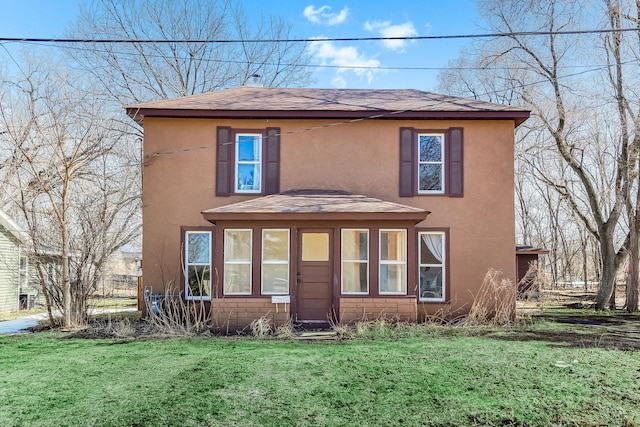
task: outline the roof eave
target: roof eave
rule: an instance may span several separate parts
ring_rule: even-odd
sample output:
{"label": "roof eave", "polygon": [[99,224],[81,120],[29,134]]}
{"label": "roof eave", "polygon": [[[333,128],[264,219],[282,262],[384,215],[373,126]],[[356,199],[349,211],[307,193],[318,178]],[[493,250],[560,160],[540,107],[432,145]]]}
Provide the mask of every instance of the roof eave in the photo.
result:
{"label": "roof eave", "polygon": [[219,110],[197,109],[170,109],[126,107],[126,113],[140,125],[145,117],[174,118],[201,118],[254,119],[385,119],[389,120],[394,119],[457,119],[480,120],[514,120],[516,127],[530,117],[530,112],[526,110],[504,111],[400,111],[379,110],[357,111],[319,110]]}
{"label": "roof eave", "polygon": [[203,219],[215,224],[219,221],[307,221],[311,220],[334,221],[404,221],[411,222],[415,224],[424,220],[430,212],[428,211],[404,212],[218,212],[202,211]]}

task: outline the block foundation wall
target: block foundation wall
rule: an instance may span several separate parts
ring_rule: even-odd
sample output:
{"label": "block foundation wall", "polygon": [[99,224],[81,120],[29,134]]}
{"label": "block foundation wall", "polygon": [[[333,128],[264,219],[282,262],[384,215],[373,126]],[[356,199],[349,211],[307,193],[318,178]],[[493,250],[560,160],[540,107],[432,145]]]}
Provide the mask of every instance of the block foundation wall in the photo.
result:
{"label": "block foundation wall", "polygon": [[340,323],[352,323],[360,321],[373,320],[381,318],[388,320],[393,320],[411,322],[416,322],[417,318],[417,301],[415,297],[403,298],[391,298],[379,297],[375,298],[340,298]]}
{"label": "block foundation wall", "polygon": [[263,316],[271,320],[271,324],[275,327],[279,326],[286,322],[289,318],[290,312],[290,304],[279,303],[277,305],[271,302],[271,298],[225,298],[213,299],[211,302],[211,309],[212,325],[221,330],[240,330],[249,326],[251,322]]}

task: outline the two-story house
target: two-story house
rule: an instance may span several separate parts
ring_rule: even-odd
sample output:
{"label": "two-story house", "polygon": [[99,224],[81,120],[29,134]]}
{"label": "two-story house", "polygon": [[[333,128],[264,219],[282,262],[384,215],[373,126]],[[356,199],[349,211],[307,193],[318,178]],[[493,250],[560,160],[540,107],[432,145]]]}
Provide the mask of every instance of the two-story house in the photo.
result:
{"label": "two-story house", "polygon": [[144,126],[143,226],[143,270],[145,286],[156,292],[180,292],[186,300],[207,300],[218,324],[240,329],[262,315],[272,316],[277,324],[290,316],[298,323],[326,323],[329,317],[341,323],[384,316],[417,322],[438,311],[458,316],[468,311],[488,269],[495,268],[515,282],[514,191],[514,129],[530,115],[525,109],[411,90],[296,89],[241,87],[217,92],[127,106],[128,115]]}

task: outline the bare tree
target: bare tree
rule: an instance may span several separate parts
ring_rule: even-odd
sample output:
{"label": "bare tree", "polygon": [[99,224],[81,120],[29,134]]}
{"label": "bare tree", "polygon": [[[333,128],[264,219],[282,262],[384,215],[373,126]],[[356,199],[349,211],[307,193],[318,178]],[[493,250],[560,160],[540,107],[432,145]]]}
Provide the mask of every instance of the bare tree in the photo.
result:
{"label": "bare tree", "polygon": [[[630,53],[636,57],[637,40],[619,31],[605,35],[566,35],[558,32],[583,28],[585,23],[615,30],[623,27],[624,10],[637,9],[637,5],[624,5],[616,0],[603,0],[602,8],[584,8],[583,3],[575,0],[528,1],[506,0],[480,0],[479,6],[492,31],[506,34],[482,45],[480,59],[491,66],[480,72],[484,80],[493,78],[503,85],[502,92],[515,93],[514,99],[532,109],[532,118],[524,125],[528,130],[526,137],[519,140],[519,151],[528,158],[529,169],[536,178],[556,191],[598,243],[601,262],[600,283],[596,299],[596,308],[603,309],[611,305],[617,271],[627,255],[627,249],[631,238],[627,218],[635,218],[637,196],[632,192],[637,188],[638,120],[639,105],[633,102],[638,82],[635,66],[624,60]],[[594,64],[592,70],[576,69],[576,64]],[[523,33],[533,31],[547,32],[544,36],[534,36]]]}
{"label": "bare tree", "polygon": [[60,259],[61,280],[52,287],[45,286],[45,275],[40,265],[38,271],[49,307],[54,304],[62,312],[64,326],[83,324],[87,319],[87,298],[107,256],[136,237],[139,232],[139,221],[136,217],[139,207],[138,187],[129,185],[129,180],[138,181],[137,167],[132,168],[128,158],[121,156],[130,137],[108,116],[103,116],[102,103],[90,84],[86,84],[76,75],[71,76],[63,65],[40,59],[26,62],[26,74],[13,82],[3,81],[0,103],[0,123],[3,152],[2,185],[6,190],[2,202],[10,211],[18,212],[31,238],[31,247],[37,261],[53,254]]}
{"label": "bare tree", "polygon": [[[86,39],[126,39],[141,42],[127,43],[89,43],[80,47],[72,44],[67,50],[80,66],[93,75],[111,97],[122,104],[198,94],[245,84],[257,74],[266,86],[307,86],[311,74],[306,67],[308,60],[304,44],[288,42],[255,42],[255,40],[283,40],[291,38],[292,26],[278,17],[261,18],[257,23],[249,23],[240,3],[229,0],[162,0],[151,2],[139,0],[94,0],[82,7],[77,21],[68,32],[70,37]],[[157,43],[145,43],[140,40],[162,41]]]}

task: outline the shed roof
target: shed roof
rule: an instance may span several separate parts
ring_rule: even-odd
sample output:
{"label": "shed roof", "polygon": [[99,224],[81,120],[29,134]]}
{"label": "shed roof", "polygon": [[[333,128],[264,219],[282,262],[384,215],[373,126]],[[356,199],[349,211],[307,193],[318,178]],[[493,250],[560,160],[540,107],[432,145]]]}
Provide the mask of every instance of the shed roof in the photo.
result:
{"label": "shed roof", "polygon": [[516,254],[522,254],[541,255],[539,254],[545,255],[549,253],[550,251],[546,249],[542,248],[538,248],[527,245],[523,245],[517,244],[516,247]]}
{"label": "shed roof", "polygon": [[340,89],[256,87],[245,86],[190,96],[131,105],[125,107],[129,116],[141,123],[144,117],[239,118],[323,118],[330,119],[341,118],[400,119],[507,119],[514,120],[517,126],[529,117],[530,111],[521,107],[516,107],[410,89]]}
{"label": "shed roof", "polygon": [[392,202],[336,190],[327,190],[306,189],[302,190],[291,190],[203,211],[202,215],[207,220],[214,223],[220,220],[311,220],[315,219],[330,220],[404,220],[417,222],[424,220],[429,213],[425,210]]}

